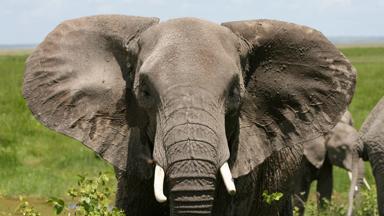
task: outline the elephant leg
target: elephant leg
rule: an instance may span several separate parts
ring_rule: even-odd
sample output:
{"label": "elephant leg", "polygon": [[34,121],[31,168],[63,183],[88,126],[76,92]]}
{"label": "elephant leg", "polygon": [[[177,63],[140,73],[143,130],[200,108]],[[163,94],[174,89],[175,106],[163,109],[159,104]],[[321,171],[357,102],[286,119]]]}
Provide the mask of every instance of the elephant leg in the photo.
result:
{"label": "elephant leg", "polygon": [[331,201],[332,192],[333,188],[333,171],[332,173],[333,168],[332,165],[328,159],[327,158],[324,162],[323,166],[320,168],[317,186],[317,191],[319,199],[318,201],[320,206],[318,207],[323,208],[325,203],[324,199]]}
{"label": "elephant leg", "polygon": [[117,185],[116,198],[115,203],[116,207],[123,210],[127,216],[144,216],[148,215],[159,216],[168,216],[169,214],[168,208],[167,204],[160,204],[155,200],[153,190],[153,178],[145,180],[143,179],[139,179],[134,176],[129,176],[125,171],[119,170],[115,168],[115,173],[117,180]]}
{"label": "elephant leg", "polygon": [[286,196],[286,197],[283,202],[282,205],[282,207],[280,209],[279,216],[293,216],[293,208],[292,203],[291,196]]}
{"label": "elephant leg", "polygon": [[296,207],[299,209],[299,214],[300,216],[304,215],[305,205],[305,204],[307,201],[309,195],[310,187],[312,181],[304,181],[304,180],[300,182],[300,190],[296,193],[295,193],[293,197],[294,205]]}
{"label": "elephant leg", "polygon": [[293,198],[294,206],[298,208],[300,216],[304,215],[305,207],[305,203],[306,203],[309,196],[310,188],[311,183],[317,178],[318,169],[311,164],[306,158],[304,158],[302,164],[301,171],[297,177],[297,180],[294,185],[295,191]]}
{"label": "elephant leg", "polygon": [[115,206],[120,209],[121,209],[125,212],[127,212],[127,205],[126,205],[128,202],[128,193],[127,187],[128,189],[127,183],[127,179],[124,171],[120,170],[115,168],[115,174],[117,181],[117,188],[115,200]]}

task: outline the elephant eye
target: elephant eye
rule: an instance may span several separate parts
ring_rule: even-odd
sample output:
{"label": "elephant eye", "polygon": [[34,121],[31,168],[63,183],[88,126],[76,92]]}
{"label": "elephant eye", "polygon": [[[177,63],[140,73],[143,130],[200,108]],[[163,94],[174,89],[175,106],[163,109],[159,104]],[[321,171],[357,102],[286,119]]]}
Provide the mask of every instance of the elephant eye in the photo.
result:
{"label": "elephant eye", "polygon": [[240,88],[239,84],[238,79],[234,79],[234,80],[231,84],[230,89],[228,93],[227,100],[226,104],[227,104],[226,108],[228,113],[229,112],[232,111],[238,108],[240,104]]}
{"label": "elephant eye", "polygon": [[238,85],[234,84],[232,87],[230,92],[229,93],[229,97],[235,98],[233,97],[239,97],[239,89]]}
{"label": "elephant eye", "polygon": [[152,90],[148,84],[145,79],[142,79],[138,87],[136,94],[139,105],[140,106],[144,108],[151,108],[154,104],[154,98],[152,92]]}
{"label": "elephant eye", "polygon": [[150,93],[148,89],[146,88],[148,87],[142,87],[140,90],[140,96],[143,97],[150,97]]}

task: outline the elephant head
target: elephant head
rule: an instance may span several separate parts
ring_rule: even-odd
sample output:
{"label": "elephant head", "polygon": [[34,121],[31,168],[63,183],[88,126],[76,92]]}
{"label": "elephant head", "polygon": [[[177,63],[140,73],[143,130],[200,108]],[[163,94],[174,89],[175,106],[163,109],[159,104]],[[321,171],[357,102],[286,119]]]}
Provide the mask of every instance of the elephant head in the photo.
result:
{"label": "elephant head", "polygon": [[[353,176],[357,176],[358,180],[353,188],[354,191],[357,191],[360,186],[365,185],[366,189],[371,189],[364,176],[365,174],[365,167],[363,159],[359,157],[356,151],[356,141],[359,137],[359,133],[353,125],[353,120],[350,112],[348,110],[343,116],[341,120],[332,130],[328,135],[326,143],[327,156],[331,163],[332,164],[345,169],[348,171],[348,175],[351,181]],[[354,166],[359,167],[353,171],[352,167]]]}
{"label": "elephant head", "polygon": [[[352,169],[352,163],[356,163],[359,168],[357,173],[360,185],[366,182],[364,178],[364,162],[361,158],[357,161],[353,161],[353,158],[358,158],[357,154],[355,150],[355,142],[358,137],[358,131],[354,128],[352,116],[350,112],[346,111],[339,122],[327,135],[323,137],[319,137],[311,141],[304,144],[304,154],[310,163],[317,168],[321,167],[326,157],[327,157],[332,165],[335,165],[348,171],[349,175],[351,175]],[[369,186],[366,184],[367,188]]]}
{"label": "elephant head", "polygon": [[[371,165],[376,184],[377,190],[377,200],[379,212],[379,215],[384,215],[384,97],[381,99],[370,113],[362,125],[359,137],[356,142],[356,150],[359,155],[359,157],[364,159],[366,162],[368,159]],[[357,183],[357,179],[356,177],[352,179],[352,182],[355,186]],[[358,166],[353,166],[353,172],[357,172]],[[347,215],[352,215],[352,209],[350,209]],[[351,189],[349,197],[353,197],[353,193]]]}
{"label": "elephant head", "polygon": [[[332,130],[327,136],[327,140],[325,144],[325,148],[327,149],[327,156],[332,164],[336,165],[342,168],[344,168],[351,172],[352,168],[352,156],[354,147],[353,145],[358,136],[358,131],[353,127],[353,123],[352,119],[351,114],[347,111],[343,116],[341,120]],[[359,161],[362,163],[364,161]]]}
{"label": "elephant head", "polygon": [[[351,182],[349,202],[349,211],[351,211],[353,206],[353,199],[358,188],[364,184],[368,188],[370,188],[364,176],[365,174],[365,170],[364,161],[361,159],[356,151],[356,140],[358,139],[359,135],[358,131],[354,128],[352,116],[350,112],[346,111],[339,122],[326,136],[315,139],[307,143],[304,143],[304,154],[310,163],[319,169],[321,167],[326,157],[327,157],[331,164],[347,170]],[[352,181],[356,176],[358,181]],[[353,166],[357,169],[352,169]]]}
{"label": "elephant head", "polygon": [[337,124],[326,136],[319,137],[303,144],[304,148],[304,154],[310,163],[317,168],[321,167],[326,157],[330,160],[331,164],[336,165],[347,170],[351,171],[352,165],[352,154],[355,153],[353,146],[354,142],[358,136],[358,132],[353,126],[353,120],[351,115],[349,111],[346,111],[339,122]]}
{"label": "elephant head", "polygon": [[[34,115],[46,126],[80,141],[116,167],[131,173],[139,173],[137,165],[149,160],[156,162],[155,168],[148,169],[149,177],[154,173],[154,190],[156,199],[161,202],[166,201],[168,197],[171,215],[210,215],[214,204],[216,188],[225,186],[230,194],[236,193],[233,178],[249,174],[273,152],[321,136],[332,128],[341,117],[350,101],[354,90],[355,72],[348,60],[319,32],[310,28],[280,21],[264,20],[225,23],[221,25],[193,18],[181,18],[159,23],[157,18],[149,18],[112,15],[80,18],[64,22],[51,32],[27,60],[24,84],[24,95]],[[223,185],[217,183],[219,172],[223,178]]]}

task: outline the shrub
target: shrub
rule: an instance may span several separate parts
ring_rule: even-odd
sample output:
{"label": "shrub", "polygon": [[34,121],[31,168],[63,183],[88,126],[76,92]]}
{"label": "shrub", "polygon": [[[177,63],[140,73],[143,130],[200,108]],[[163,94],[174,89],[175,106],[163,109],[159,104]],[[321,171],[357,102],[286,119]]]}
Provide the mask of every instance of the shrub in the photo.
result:
{"label": "shrub", "polygon": [[99,173],[98,177],[90,177],[80,176],[76,187],[72,188],[68,190],[68,195],[72,198],[73,204],[69,205],[71,206],[66,205],[64,200],[59,198],[53,197],[47,201],[52,204],[56,214],[67,213],[68,215],[87,216],[123,216],[125,215],[122,210],[117,209],[110,204],[110,197],[112,193],[108,184],[110,178],[104,173]]}
{"label": "shrub", "polygon": [[[68,190],[68,194],[71,199],[71,203],[67,204],[63,199],[55,197],[51,197],[47,202],[51,204],[57,216],[62,214],[70,216],[70,215],[83,216],[125,216],[122,210],[120,210],[112,206],[110,197],[114,192],[110,190],[109,179],[107,173],[99,173],[99,175],[95,177],[80,176],[76,186]],[[21,197],[20,198],[20,203],[15,211],[15,215],[22,216],[42,216],[37,210]],[[14,215],[10,213],[0,212],[0,216],[7,216]]]}
{"label": "shrub", "polygon": [[[316,202],[310,201],[306,203],[305,208],[305,215],[310,216],[330,216],[328,215],[337,216],[345,216],[347,212],[347,208],[345,205],[341,204],[337,204],[333,203],[328,200],[324,199],[323,202],[323,206],[322,208],[318,208],[318,206]],[[295,207],[294,210],[294,215],[296,216],[300,215],[297,207]]]}
{"label": "shrub", "polygon": [[267,190],[263,191],[262,196],[264,202],[268,204],[272,204],[272,202],[277,201],[278,201],[283,197],[283,193],[280,192],[276,192],[269,194]]}
{"label": "shrub", "polygon": [[[361,190],[358,196],[355,200],[354,211],[354,215],[359,216],[379,216],[378,212],[376,187],[373,185],[371,190]],[[347,205],[341,203],[335,202],[331,202],[327,200],[324,200],[324,206],[322,209],[318,209],[317,203],[312,201],[308,201],[305,206],[305,216],[326,216],[330,215],[335,216],[342,216],[346,215],[347,211]],[[299,215],[298,207],[294,207],[294,215],[297,216]]]}
{"label": "shrub", "polygon": [[377,196],[376,187],[372,185],[371,190],[362,190],[360,194],[360,196],[357,200],[355,207],[355,212],[357,216],[377,216],[379,215],[378,211],[377,202]]}
{"label": "shrub", "polygon": [[20,197],[19,199],[21,203],[20,203],[15,212],[16,215],[25,216],[41,216],[41,215],[34,207],[29,204],[29,202],[25,201],[24,201],[23,197]]}

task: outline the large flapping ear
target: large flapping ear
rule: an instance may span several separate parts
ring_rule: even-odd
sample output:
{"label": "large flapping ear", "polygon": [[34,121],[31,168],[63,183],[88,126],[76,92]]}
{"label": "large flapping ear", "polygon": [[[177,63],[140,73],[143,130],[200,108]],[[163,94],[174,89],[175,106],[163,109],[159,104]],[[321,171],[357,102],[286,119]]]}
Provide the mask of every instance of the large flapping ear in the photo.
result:
{"label": "large flapping ear", "polygon": [[136,116],[135,100],[126,89],[132,69],[131,65],[132,55],[127,52],[128,43],[146,29],[159,22],[157,18],[150,18],[113,15],[84,17],[63,22],[50,33],[31,55],[27,60],[24,81],[24,96],[34,116],[47,127],[74,138],[80,141],[100,155],[119,169],[126,169],[128,150],[128,143],[138,142],[140,138],[139,131],[136,126],[132,116]]}
{"label": "large flapping ear", "polygon": [[311,164],[317,168],[320,168],[323,164],[326,157],[327,151],[325,143],[326,141],[326,137],[324,136],[320,136],[316,138],[303,143],[304,154],[307,159]]}
{"label": "large flapping ear", "polygon": [[328,137],[326,144],[326,148],[328,153],[328,158],[332,164],[346,169],[350,171],[352,170],[352,162],[355,146],[355,141],[359,138],[358,131],[354,127],[350,125],[350,121],[341,120],[332,130]]}
{"label": "large flapping ear", "polygon": [[243,76],[245,89],[240,116],[240,134],[237,154],[245,154],[240,156],[233,163],[232,171],[235,176],[245,175],[272,153],[282,148],[314,139],[327,133],[340,119],[351,100],[354,90],[356,73],[351,64],[340,51],[319,32],[310,28],[290,23],[270,20],[255,20],[223,23],[238,36],[243,45],[240,49],[243,69]]}

